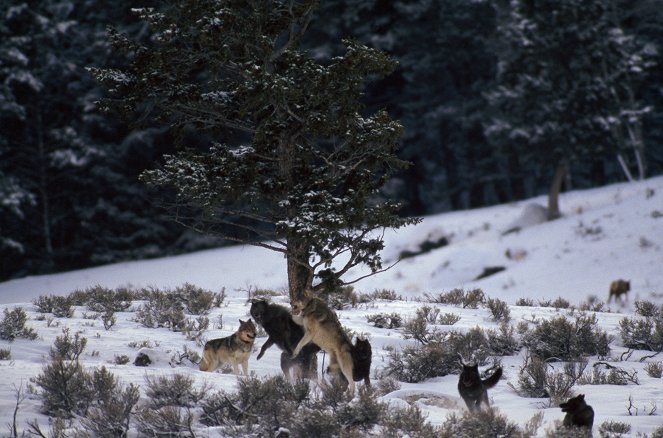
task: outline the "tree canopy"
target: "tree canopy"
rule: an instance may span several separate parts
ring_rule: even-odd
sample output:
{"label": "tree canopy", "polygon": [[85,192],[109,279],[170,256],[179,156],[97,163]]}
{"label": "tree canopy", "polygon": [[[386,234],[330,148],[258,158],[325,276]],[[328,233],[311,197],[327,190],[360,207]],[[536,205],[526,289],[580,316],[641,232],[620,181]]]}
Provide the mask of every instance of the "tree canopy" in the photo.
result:
{"label": "tree canopy", "polygon": [[[167,3],[162,9],[138,11],[150,23],[154,37],[147,45],[130,40],[120,33],[111,32],[112,44],[133,57],[128,69],[94,71],[116,94],[107,103],[147,117],[153,117],[182,133],[183,151],[166,157],[164,166],[144,173],[144,180],[155,185],[175,188],[178,200],[171,206],[174,217],[181,223],[207,233],[219,233],[230,240],[257,245],[282,253],[286,256],[291,299],[314,290],[332,289],[352,281],[342,278],[354,266],[367,265],[373,273],[381,270],[382,229],[415,223],[418,219],[397,216],[398,205],[388,201],[376,202],[376,195],[392,173],[407,165],[395,155],[402,126],[382,111],[364,115],[361,100],[365,80],[391,72],[396,64],[384,52],[347,40],[343,55],[319,62],[298,47],[315,10],[315,1],[181,1]],[[210,144],[199,147],[187,147],[187,139],[204,137]]]}

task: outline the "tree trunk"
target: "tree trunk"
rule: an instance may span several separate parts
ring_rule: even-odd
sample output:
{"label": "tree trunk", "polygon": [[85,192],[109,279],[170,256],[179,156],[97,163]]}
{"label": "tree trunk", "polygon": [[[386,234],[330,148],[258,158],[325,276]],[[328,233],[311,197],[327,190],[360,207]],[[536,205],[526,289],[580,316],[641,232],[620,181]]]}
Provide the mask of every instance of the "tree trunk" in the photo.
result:
{"label": "tree trunk", "polygon": [[561,214],[559,207],[559,196],[563,183],[568,172],[568,168],[565,163],[561,163],[557,166],[549,192],[548,199],[548,220],[553,220],[559,218]]}
{"label": "tree trunk", "polygon": [[44,244],[44,253],[46,257],[46,264],[49,271],[53,268],[53,247],[51,233],[51,223],[47,175],[47,154],[43,134],[43,127],[41,113],[38,109],[37,114],[37,123],[36,129],[37,133],[38,163],[39,192],[42,209],[42,224]]}
{"label": "tree trunk", "polygon": [[287,264],[288,284],[290,301],[299,301],[312,294],[313,273],[313,269],[309,264],[310,253],[307,245],[301,242],[294,243],[288,242]]}

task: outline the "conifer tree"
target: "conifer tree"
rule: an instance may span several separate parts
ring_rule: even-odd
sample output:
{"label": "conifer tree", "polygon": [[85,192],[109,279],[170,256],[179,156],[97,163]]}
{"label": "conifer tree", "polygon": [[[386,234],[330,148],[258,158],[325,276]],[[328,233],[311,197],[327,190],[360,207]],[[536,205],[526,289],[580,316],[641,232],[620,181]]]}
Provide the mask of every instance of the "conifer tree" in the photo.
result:
{"label": "conifer tree", "polygon": [[374,202],[375,196],[392,173],[407,164],[395,156],[402,127],[383,111],[364,115],[361,104],[362,89],[365,79],[389,73],[395,64],[386,54],[353,41],[345,41],[345,54],[320,62],[301,49],[300,43],[313,19],[316,5],[314,1],[187,0],[164,2],[160,8],[138,11],[150,24],[153,37],[149,43],[138,43],[113,30],[110,34],[112,44],[132,57],[129,68],[118,70],[93,70],[97,77],[108,86],[112,94],[106,104],[146,119],[156,119],[177,131],[183,148],[178,154],[166,156],[164,166],[144,173],[143,180],[155,186],[175,188],[177,199],[171,210],[176,220],[201,232],[221,235],[229,240],[256,245],[285,254],[291,300],[325,289],[329,291],[359,279],[343,279],[351,268],[366,264],[373,274],[383,269],[379,252],[383,247],[382,230],[417,222],[398,217],[396,204],[389,202]]}

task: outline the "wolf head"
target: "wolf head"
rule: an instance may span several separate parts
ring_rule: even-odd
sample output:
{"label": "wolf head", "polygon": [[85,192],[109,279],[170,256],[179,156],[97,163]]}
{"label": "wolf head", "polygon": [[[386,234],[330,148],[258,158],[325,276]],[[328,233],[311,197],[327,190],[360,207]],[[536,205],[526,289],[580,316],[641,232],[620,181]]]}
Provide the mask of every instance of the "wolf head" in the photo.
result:
{"label": "wolf head", "polygon": [[264,315],[269,305],[267,301],[263,300],[258,300],[252,302],[250,309],[250,314],[255,320],[258,324],[262,324]]}
{"label": "wolf head", "polygon": [[244,321],[239,320],[240,326],[237,332],[240,340],[246,343],[252,343],[256,337],[257,333],[256,327],[251,319]]}
{"label": "wolf head", "polygon": [[559,405],[563,412],[574,412],[583,407],[587,405],[584,399],[584,394],[581,394],[564,402]]}
{"label": "wolf head", "polygon": [[354,344],[353,353],[357,359],[364,360],[372,358],[372,350],[371,345],[369,341],[361,337],[357,337]]}
{"label": "wolf head", "polygon": [[460,376],[461,382],[467,386],[470,386],[476,383],[481,381],[480,374],[478,368],[478,364],[468,364],[462,363],[463,369]]}

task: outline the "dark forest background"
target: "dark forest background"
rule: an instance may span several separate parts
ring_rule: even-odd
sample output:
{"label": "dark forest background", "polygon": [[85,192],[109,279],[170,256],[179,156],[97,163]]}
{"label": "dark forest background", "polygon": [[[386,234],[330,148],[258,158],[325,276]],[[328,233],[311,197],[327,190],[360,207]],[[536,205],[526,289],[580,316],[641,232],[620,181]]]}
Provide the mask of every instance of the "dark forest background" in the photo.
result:
{"label": "dark forest background", "polygon": [[[325,60],[341,51],[341,38],[353,38],[389,53],[400,62],[395,73],[368,86],[365,97],[366,110],[384,108],[405,126],[399,155],[414,164],[389,182],[381,196],[402,201],[404,215],[422,215],[508,202],[548,192],[557,164],[546,154],[562,144],[582,138],[582,150],[561,150],[569,170],[563,186],[567,189],[597,186],[625,180],[627,168],[635,178],[663,173],[663,20],[663,5],[660,0],[633,0],[561,1],[576,8],[600,7],[585,11],[592,20],[578,20],[550,1],[386,0],[325,0],[305,42],[313,56]],[[169,220],[158,206],[171,195],[153,192],[137,178],[146,169],[157,167],[163,154],[174,152],[177,142],[166,128],[101,112],[95,104],[106,92],[86,68],[122,66],[125,60],[109,48],[106,28],[112,26],[136,39],[149,38],[149,28],[131,12],[137,1],[75,0],[0,1],[0,280],[120,261],[167,255],[222,245],[224,241],[195,234]],[[625,114],[627,126],[608,140],[581,134],[582,125],[553,140],[535,142],[523,124],[545,122],[548,103],[568,96],[571,83],[585,83],[579,71],[602,63],[591,60],[609,40],[615,59],[603,57],[601,87],[627,90],[613,114]],[[551,64],[575,67],[567,78],[517,96],[518,108],[507,100],[523,89],[514,72],[529,71],[530,77],[562,75],[549,69]],[[553,49],[520,53],[522,24],[538,20],[551,26],[536,42],[541,47],[554,48],[569,60],[551,60]],[[604,120],[591,112],[598,106],[605,108],[609,103],[593,101],[568,117],[573,120]],[[520,125],[506,136],[498,114],[521,113]],[[157,6],[157,2],[140,2],[141,7]]]}

